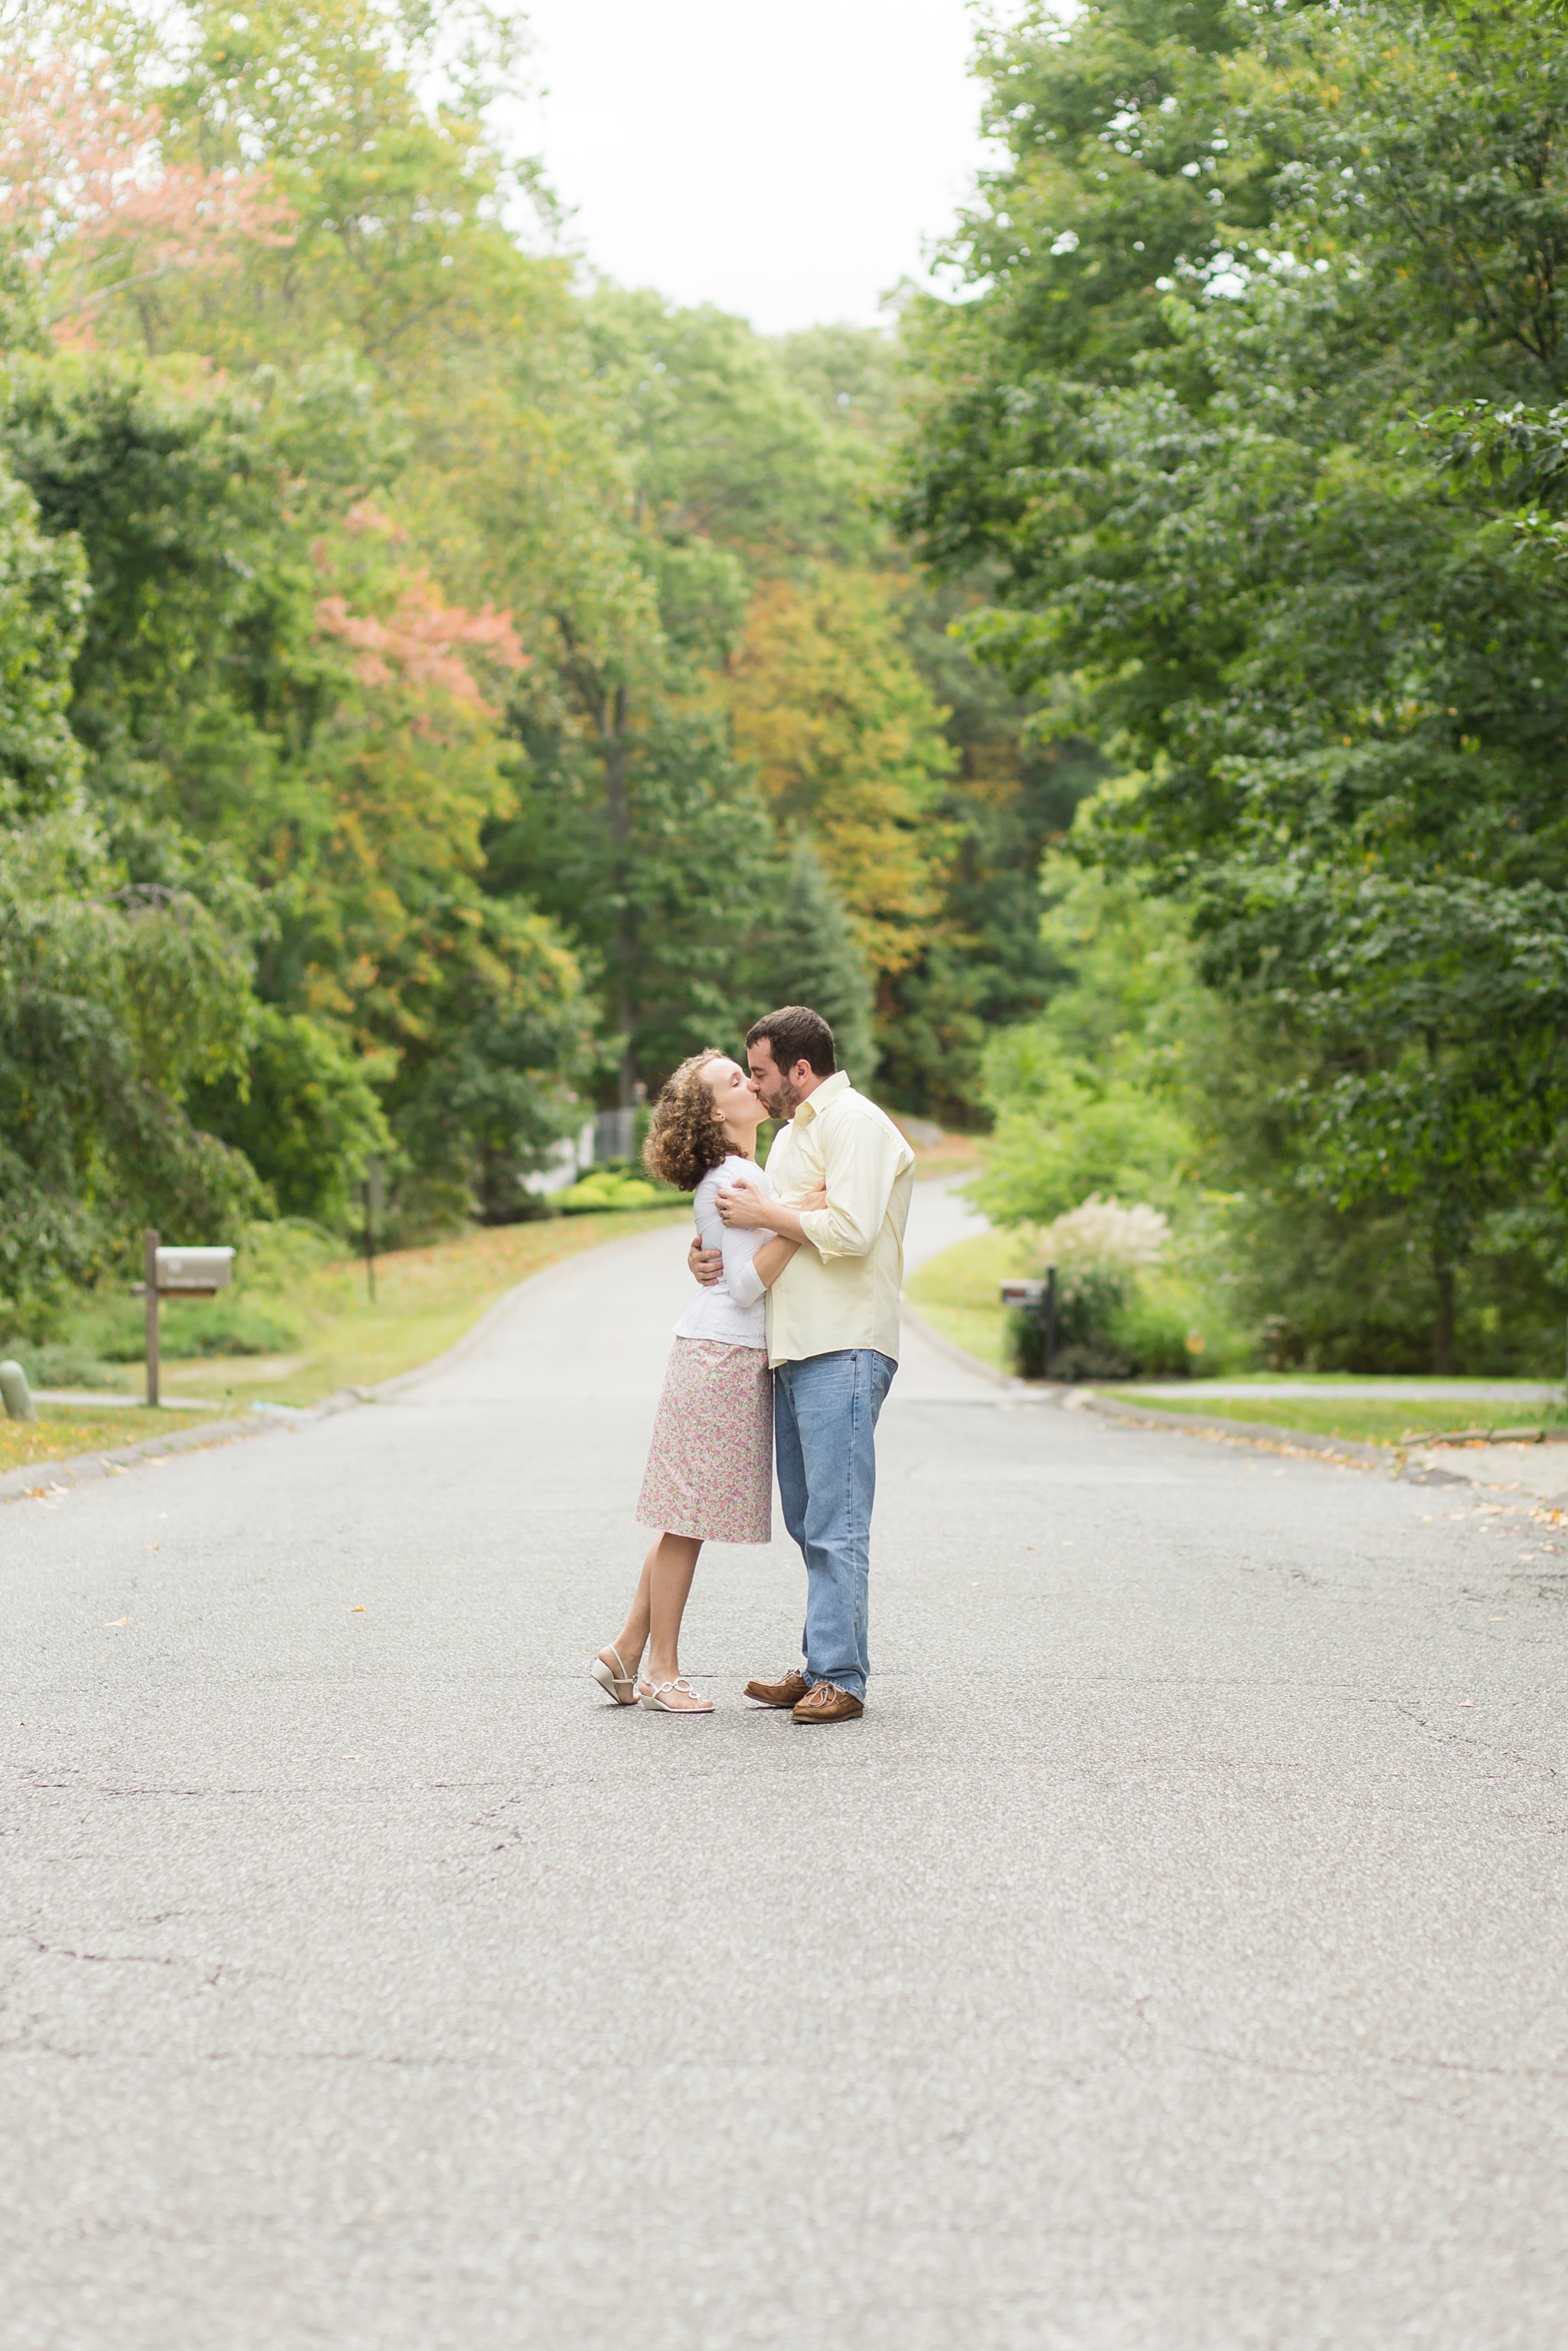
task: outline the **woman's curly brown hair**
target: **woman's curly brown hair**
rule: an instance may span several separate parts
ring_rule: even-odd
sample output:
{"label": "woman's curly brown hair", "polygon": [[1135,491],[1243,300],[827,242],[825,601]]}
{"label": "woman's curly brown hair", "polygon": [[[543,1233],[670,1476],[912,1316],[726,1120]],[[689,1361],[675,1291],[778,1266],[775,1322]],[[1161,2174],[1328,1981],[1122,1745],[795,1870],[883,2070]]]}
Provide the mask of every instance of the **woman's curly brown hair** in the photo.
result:
{"label": "woman's curly brown hair", "polygon": [[731,1149],[721,1124],[711,1088],[705,1082],[702,1071],[726,1056],[716,1047],[688,1058],[670,1075],[656,1102],[641,1156],[650,1174],[682,1191],[694,1192],[705,1174],[720,1164]]}

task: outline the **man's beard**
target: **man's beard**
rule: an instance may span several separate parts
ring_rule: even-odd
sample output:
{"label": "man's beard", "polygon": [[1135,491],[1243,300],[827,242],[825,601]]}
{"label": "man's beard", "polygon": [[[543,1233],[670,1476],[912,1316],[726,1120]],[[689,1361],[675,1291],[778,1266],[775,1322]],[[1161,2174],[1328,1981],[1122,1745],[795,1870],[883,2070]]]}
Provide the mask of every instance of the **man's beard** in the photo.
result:
{"label": "man's beard", "polygon": [[764,1096],[765,1104],[774,1121],[784,1122],[791,1120],[795,1110],[799,1107],[800,1099],[788,1078],[781,1076],[772,1099]]}

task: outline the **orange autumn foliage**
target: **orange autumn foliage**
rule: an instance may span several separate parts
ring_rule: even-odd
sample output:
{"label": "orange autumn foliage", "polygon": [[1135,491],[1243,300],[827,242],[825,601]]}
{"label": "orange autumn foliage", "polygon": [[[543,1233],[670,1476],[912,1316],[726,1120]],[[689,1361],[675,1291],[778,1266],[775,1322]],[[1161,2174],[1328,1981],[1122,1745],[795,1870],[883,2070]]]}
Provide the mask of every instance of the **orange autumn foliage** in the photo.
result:
{"label": "orange autumn foliage", "polygon": [[955,759],[941,732],[946,713],[937,705],[899,638],[892,585],[874,573],[822,569],[803,584],[783,578],[766,584],[751,603],[742,648],[732,668],[729,695],[736,749],[755,764],[762,789],[783,829],[808,831],[850,914],[859,944],[873,972],[886,977],[916,960],[939,918],[948,841],[936,807]]}
{"label": "orange autumn foliage", "polygon": [[361,685],[374,686],[401,683],[414,688],[430,687],[489,717],[495,714],[462,653],[465,647],[476,650],[497,667],[516,673],[529,664],[517,640],[509,610],[498,611],[487,604],[476,612],[444,603],[439,590],[424,574],[413,574],[404,584],[386,618],[353,612],[341,592],[321,597],[314,607],[318,633],[341,642],[353,650],[352,672]]}
{"label": "orange autumn foliage", "polygon": [[162,115],[156,104],[118,97],[100,66],[56,51],[34,57],[16,52],[0,60],[0,226],[15,232],[34,277],[47,285],[46,320],[59,339],[82,340],[84,323],[102,303],[173,272],[230,266],[243,244],[287,245],[294,214],[265,169],[244,172],[167,161],[162,151]]}

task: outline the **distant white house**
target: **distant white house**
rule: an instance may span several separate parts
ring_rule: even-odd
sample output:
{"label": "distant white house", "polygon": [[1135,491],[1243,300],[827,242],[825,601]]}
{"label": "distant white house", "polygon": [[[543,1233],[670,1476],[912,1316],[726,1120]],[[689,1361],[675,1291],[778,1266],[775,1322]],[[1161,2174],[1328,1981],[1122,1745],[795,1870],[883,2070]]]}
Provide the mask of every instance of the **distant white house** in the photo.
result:
{"label": "distant white house", "polygon": [[524,1176],[524,1188],[538,1196],[547,1196],[571,1185],[587,1167],[608,1161],[632,1159],[636,1155],[636,1109],[629,1108],[601,1111],[586,1123],[575,1136],[564,1138],[552,1146],[544,1166]]}

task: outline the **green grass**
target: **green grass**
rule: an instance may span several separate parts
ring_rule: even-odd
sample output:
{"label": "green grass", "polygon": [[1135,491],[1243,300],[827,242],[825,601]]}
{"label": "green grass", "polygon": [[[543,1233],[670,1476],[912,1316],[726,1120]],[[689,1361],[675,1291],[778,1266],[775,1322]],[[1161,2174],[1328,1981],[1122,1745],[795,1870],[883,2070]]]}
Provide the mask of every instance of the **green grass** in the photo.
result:
{"label": "green grass", "polygon": [[[1383,1381],[1397,1381],[1402,1386],[1416,1385],[1437,1404],[1463,1402],[1454,1392],[1472,1384],[1475,1380],[1491,1377],[1486,1374],[1457,1374],[1450,1377],[1427,1376],[1406,1373],[1364,1374],[1343,1370],[1319,1372],[1233,1369],[1220,1374],[1227,1382],[1245,1383],[1263,1389],[1282,1384],[1326,1386],[1363,1382],[1372,1391]],[[1549,1374],[1518,1381],[1520,1388],[1543,1384]],[[1501,1377],[1491,1384],[1505,1386],[1514,1384]]]}
{"label": "green grass", "polygon": [[108,1451],[154,1436],[168,1437],[208,1416],[134,1408],[78,1406],[39,1403],[37,1422],[22,1422],[0,1416],[0,1472],[95,1451]]}
{"label": "green grass", "polygon": [[[278,1353],[297,1347],[303,1333],[291,1302],[278,1293],[235,1287],[209,1300],[166,1299],[162,1309],[163,1361]],[[95,1295],[72,1316],[68,1338],[58,1343],[20,1350],[33,1385],[104,1385],[104,1366],[141,1363],[144,1345],[143,1301],[122,1292]]]}
{"label": "green grass", "polygon": [[1458,1399],[1435,1389],[1429,1403],[1365,1397],[1323,1399],[1270,1396],[1264,1391],[1254,1397],[1154,1396],[1134,1387],[1103,1390],[1124,1402],[1151,1409],[1205,1415],[1291,1428],[1362,1442],[1396,1445],[1413,1436],[1449,1433],[1470,1427],[1491,1429],[1550,1426],[1568,1429],[1568,1412],[1564,1408],[1513,1399]]}
{"label": "green grass", "polygon": [[998,1297],[1000,1282],[1023,1273],[1029,1262],[1030,1239],[1015,1232],[989,1232],[962,1242],[927,1261],[908,1279],[905,1294],[918,1314],[941,1336],[998,1371],[1011,1371],[1007,1344],[1008,1312]]}

